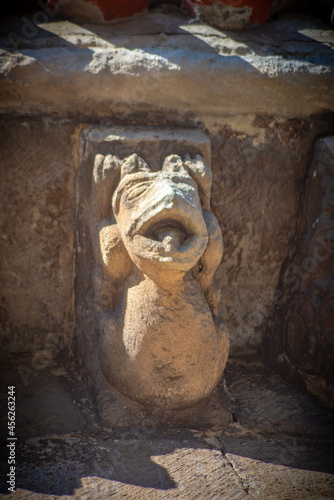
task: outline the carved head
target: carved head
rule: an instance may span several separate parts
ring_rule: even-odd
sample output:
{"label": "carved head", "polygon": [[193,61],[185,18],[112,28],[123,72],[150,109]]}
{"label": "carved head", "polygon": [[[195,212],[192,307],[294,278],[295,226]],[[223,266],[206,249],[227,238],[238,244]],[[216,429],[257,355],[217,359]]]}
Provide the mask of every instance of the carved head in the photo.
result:
{"label": "carved head", "polygon": [[114,194],[112,203],[116,221],[121,231],[123,242],[132,260],[141,268],[149,262],[155,266],[162,266],[179,271],[185,272],[192,268],[200,258],[205,250],[208,240],[207,228],[203,216],[202,205],[208,206],[209,201],[211,182],[210,172],[199,156],[195,160],[183,162],[179,156],[173,155],[166,158],[162,170],[157,172],[152,172],[146,163],[136,155],[132,155],[123,163],[120,182]]}

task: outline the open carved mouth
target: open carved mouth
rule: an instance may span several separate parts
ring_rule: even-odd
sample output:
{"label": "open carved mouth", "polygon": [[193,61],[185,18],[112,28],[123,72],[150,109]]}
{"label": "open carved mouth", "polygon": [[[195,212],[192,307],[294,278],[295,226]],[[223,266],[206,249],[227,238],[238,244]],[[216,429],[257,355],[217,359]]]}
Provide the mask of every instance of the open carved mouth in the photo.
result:
{"label": "open carved mouth", "polygon": [[167,264],[184,270],[192,267],[200,257],[205,249],[208,239],[206,225],[201,215],[194,211],[177,206],[177,207],[157,211],[153,216],[147,218],[143,217],[137,219],[128,233],[127,243],[134,254],[145,259]]}

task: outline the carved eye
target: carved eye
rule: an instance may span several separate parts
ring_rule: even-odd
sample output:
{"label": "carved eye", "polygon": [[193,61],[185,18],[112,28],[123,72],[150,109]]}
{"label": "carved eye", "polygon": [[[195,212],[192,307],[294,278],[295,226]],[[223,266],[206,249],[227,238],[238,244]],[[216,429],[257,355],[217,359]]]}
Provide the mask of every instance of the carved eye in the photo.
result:
{"label": "carved eye", "polygon": [[149,188],[151,184],[150,182],[141,182],[133,184],[127,187],[126,192],[126,198],[131,201],[139,197],[145,193]]}

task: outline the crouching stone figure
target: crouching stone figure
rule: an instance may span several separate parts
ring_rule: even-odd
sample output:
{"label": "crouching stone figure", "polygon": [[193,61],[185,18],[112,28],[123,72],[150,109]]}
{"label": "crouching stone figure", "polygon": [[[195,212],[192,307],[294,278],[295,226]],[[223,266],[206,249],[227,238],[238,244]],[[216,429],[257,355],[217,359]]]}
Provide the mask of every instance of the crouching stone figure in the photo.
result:
{"label": "crouching stone figure", "polygon": [[[153,172],[143,159],[134,154],[122,161],[117,157],[96,155],[90,209],[90,229],[95,259],[94,288],[100,335],[99,358],[103,373],[112,386],[122,394],[146,407],[173,410],[188,408],[207,399],[218,383],[226,364],[229,343],[227,334],[217,315],[220,294],[214,276],[221,259],[223,250],[221,229],[210,209],[211,171],[200,156],[182,158],[174,154],[166,158],[161,170]],[[109,206],[112,197],[112,212]]]}

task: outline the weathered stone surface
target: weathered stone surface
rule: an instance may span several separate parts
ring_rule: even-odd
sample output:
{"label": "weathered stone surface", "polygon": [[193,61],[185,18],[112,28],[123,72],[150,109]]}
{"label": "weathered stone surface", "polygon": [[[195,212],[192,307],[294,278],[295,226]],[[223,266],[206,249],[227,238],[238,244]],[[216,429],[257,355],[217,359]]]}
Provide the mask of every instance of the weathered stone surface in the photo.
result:
{"label": "weathered stone surface", "polygon": [[[95,259],[95,297],[100,326],[100,361],[106,378],[121,392],[145,406],[157,406],[162,408],[179,409],[195,405],[208,397],[216,386],[226,363],[228,351],[228,337],[216,318],[219,295],[213,284],[214,274],[222,258],[222,237],[218,223],[210,210],[211,172],[200,156],[183,160],[177,154],[166,157],[161,170],[154,172],[138,155],[134,154],[122,161],[118,157],[97,155],[93,172],[90,223]],[[106,210],[102,203],[103,198],[112,203],[113,211],[108,219],[101,219]],[[120,179],[116,188],[110,185],[109,177],[115,178],[115,173]]]}
{"label": "weathered stone surface", "polygon": [[[231,353],[235,355],[256,349],[260,343],[276,297],[275,293],[282,266],[289,249],[289,242],[294,236],[299,205],[308,166],[312,158],[312,151],[314,139],[313,132],[315,123],[293,120],[282,122],[273,118],[263,118],[257,117],[252,124],[257,127],[258,135],[253,140],[241,133],[237,134],[224,128],[219,136],[211,139],[212,147],[213,190],[212,202],[213,210],[223,230],[224,248],[224,258],[218,272],[218,279],[222,289],[220,310],[220,314],[226,322],[231,340]],[[245,120],[242,125],[247,129]]]}
{"label": "weathered stone surface", "polygon": [[0,110],[4,113],[16,112],[20,114],[93,115],[109,116],[119,104],[155,106],[165,110],[209,114],[213,116],[247,114],[256,111],[284,117],[299,117],[334,110],[333,59],[332,55],[333,35],[329,27],[319,21],[307,18],[284,19],[238,34],[225,33],[204,24],[190,24],[184,17],[151,13],[141,17],[139,22],[135,20],[104,26],[92,25],[81,26],[68,22],[50,22],[28,28],[22,21],[11,24],[7,22],[2,28],[1,72],[3,76],[0,87],[3,98]]}
{"label": "weathered stone surface", "polygon": [[[199,499],[286,498],[309,499],[332,498],[334,479],[332,412],[307,394],[302,394],[265,369],[256,358],[251,364],[235,360],[227,364],[226,374],[234,405],[234,411],[242,410],[237,421],[223,435],[220,430],[198,431],[187,431],[178,428],[168,429],[158,426],[147,426],[142,422],[125,431],[111,432],[97,425],[91,403],[80,381],[62,369],[54,369],[52,375],[29,370],[29,361],[20,357],[20,371],[1,360],[6,369],[6,377],[2,381],[5,390],[8,383],[15,383],[20,397],[20,416],[27,411],[31,417],[29,430],[23,428],[21,417],[18,428],[16,482],[17,492],[5,498],[31,499],[56,498],[107,498],[158,499],[162,498]],[[59,416],[58,425],[54,420],[56,405],[67,409]],[[3,480],[0,484],[1,495],[9,492]],[[48,404],[41,405],[42,396],[47,393]],[[26,365],[25,380],[21,378],[22,367]],[[38,409],[42,409],[44,426],[40,419]],[[8,464],[5,460],[1,471],[6,471]],[[6,407],[7,399],[3,396],[1,403]],[[79,413],[81,419],[72,418]],[[30,397],[33,393],[37,403]]]}
{"label": "weathered stone surface", "polygon": [[184,0],[185,7],[190,14],[194,16],[198,16],[203,20],[214,26],[228,30],[239,30],[243,29],[250,23],[262,23],[268,21],[270,12],[270,0],[195,0]]}
{"label": "weathered stone surface", "polygon": [[328,403],[334,405],[333,391],[334,375],[333,339],[334,333],[334,166],[334,136],[317,140],[315,145],[314,156],[310,167],[301,205],[302,207],[297,233],[291,247],[289,257],[284,267],[277,292],[275,313],[269,323],[266,341],[266,348],[271,361],[283,375],[301,381],[312,392]]}
{"label": "weathered stone surface", "polygon": [[[256,436],[263,436],[269,438],[276,435],[296,447],[301,446],[308,440],[315,444],[314,466],[325,472],[334,472],[334,457],[333,452],[324,453],[321,449],[324,443],[328,443],[329,450],[333,449],[334,442],[333,411],[306,393],[282,380],[279,375],[274,374],[257,359],[246,358],[242,361],[233,358],[228,361],[226,372],[226,382],[231,395],[234,415],[235,429],[229,428],[227,435],[237,437],[239,431],[244,430],[243,438],[256,439]],[[234,439],[232,452],[241,452],[242,445],[241,440]],[[301,468],[302,455],[296,462],[289,463],[276,461],[281,464]],[[246,455],[252,458],[263,459],[254,446],[254,455]],[[275,445],[271,446],[272,458],[275,457]],[[275,458],[279,458],[278,453]]]}
{"label": "weathered stone surface", "polygon": [[47,120],[39,122],[29,121],[1,120],[1,153],[2,157],[0,176],[1,187],[0,206],[1,242],[0,250],[1,270],[1,349],[11,352],[30,351],[34,353],[32,367],[37,369],[45,367],[63,350],[70,347],[73,329],[73,235],[74,213],[74,181],[75,169],[71,160],[71,149],[70,138],[73,128],[66,122],[55,123]]}
{"label": "weathered stone surface", "polygon": [[[77,158],[70,156],[70,136],[74,137],[73,152],[78,150],[77,135],[88,123],[118,125],[195,128],[205,131],[211,142],[213,179],[212,206],[223,232],[225,257],[217,272],[222,295],[219,313],[227,323],[233,354],[258,349],[272,308],[282,265],[288,253],[288,241],[294,234],[299,203],[315,138],[334,133],[331,115],[309,116],[313,112],[333,109],[332,60],[332,32],[324,25],[311,18],[287,18],[261,27],[231,35],[202,24],[184,24],[184,18],[155,14],[108,26],[81,26],[66,22],[43,24],[39,30],[22,33],[23,22],[7,19],[2,33],[17,32],[21,37],[16,54],[5,35],[2,113],[19,113],[21,122],[3,121],[1,135],[10,177],[10,193],[20,193],[0,198],[6,204],[2,211],[7,223],[5,232],[15,232],[12,239],[4,239],[2,265],[5,270],[3,320],[9,329],[5,336],[7,349],[15,351],[18,341],[29,350],[50,344],[37,360],[53,358],[54,340],[46,338],[49,333],[57,338],[65,330],[67,341],[71,339],[73,323],[57,319],[69,313],[74,296],[64,292],[73,282],[73,247],[69,239],[74,230],[74,189],[71,176],[61,184],[62,194],[51,223],[61,221],[51,247],[41,254],[39,249],[46,243],[37,225],[34,230],[26,218],[36,211],[48,215],[43,191],[27,204],[27,194],[22,191],[20,176],[14,175],[26,150],[43,151],[46,169],[42,168],[37,155],[25,156],[25,168],[36,187],[49,172],[51,184],[65,172],[49,162],[59,161],[72,176],[77,168]],[[2,173],[1,182],[6,193],[9,185]],[[25,289],[16,274],[24,276]],[[71,119],[64,122],[62,116],[71,114]],[[36,320],[21,323],[34,315]],[[52,260],[59,247],[59,256]]]}
{"label": "weathered stone surface", "polygon": [[242,7],[224,4],[218,1],[214,2],[208,2],[208,4],[196,4],[194,1],[194,15],[199,17],[202,21],[206,22],[212,26],[225,30],[239,31],[245,28],[249,23],[252,12],[252,8],[249,6]]}
{"label": "weathered stone surface", "polygon": [[[128,120],[140,128],[152,122],[158,127],[162,120],[166,120],[171,130],[180,127],[197,127],[205,130],[212,144],[212,169],[213,173],[212,206],[223,232],[224,246],[224,258],[218,270],[218,279],[222,292],[219,313],[226,323],[230,336],[233,354],[258,349],[274,299],[281,268],[288,251],[288,242],[294,236],[300,197],[303,189],[305,175],[312,158],[314,138],[334,131],[330,122],[318,120],[281,120],[276,118],[257,115],[225,117],[213,121],[208,118],[165,117],[163,113],[130,114]],[[60,335],[65,335],[67,346],[72,337],[73,319],[55,321],[55,316],[73,318],[73,239],[75,214],[74,201],[74,177],[77,167],[77,160],[71,150],[71,140],[74,152],[78,151],[78,131],[86,126],[73,120],[41,119],[24,118],[22,122],[7,119],[1,122],[3,161],[1,177],[4,228],[1,248],[2,262],[2,292],[5,297],[2,307],[2,323],[7,332],[3,334],[3,348],[12,352],[18,350],[39,351],[35,359],[41,365],[61,348],[54,350]],[[49,211],[44,189],[53,191],[56,182],[58,194],[53,213]],[[43,229],[32,220],[35,212],[51,218]],[[191,154],[201,154],[208,161],[209,151],[203,142],[200,150],[192,149]],[[25,171],[23,185],[17,172]],[[186,154],[186,148],[181,145],[178,154]],[[24,281],[17,280],[17,268]],[[81,301],[81,291],[77,289],[77,299]],[[86,353],[87,359],[92,355],[89,348]],[[38,250],[47,244],[45,253]],[[14,231],[13,238],[4,236]],[[85,311],[80,311],[80,317],[85,317]],[[108,155],[108,144],[103,152]],[[19,160],[24,156],[22,168]],[[56,336],[47,339],[48,333]]]}
{"label": "weathered stone surface", "polygon": [[59,435],[85,431],[87,425],[92,426],[95,420],[95,413],[86,390],[71,370],[55,365],[50,369],[33,369],[32,355],[15,354],[15,357],[1,354],[1,363],[2,373],[0,387],[0,425],[1,439],[6,439],[8,432],[8,414],[7,400],[8,386],[15,386],[15,436],[22,442],[30,438],[49,435]]}
{"label": "weathered stone surface", "polygon": [[[194,127],[205,128],[212,144],[212,169],[213,173],[212,206],[223,232],[224,244],[224,258],[218,270],[218,279],[223,294],[218,314],[226,320],[233,354],[258,349],[274,299],[281,268],[288,251],[288,243],[295,233],[296,219],[305,176],[312,157],[314,137],[334,131],[330,122],[290,120],[286,121],[271,117],[250,115],[231,118],[223,117],[214,121],[202,117],[198,123],[194,119],[177,116],[167,118],[169,127]],[[55,316],[71,315],[73,299],[73,270],[74,194],[73,179],[77,166],[77,159],[71,159],[70,137],[73,136],[73,151],[78,151],[77,130],[85,127],[74,121],[49,120],[25,118],[22,123],[8,119],[2,122],[1,142],[4,159],[1,177],[3,210],[1,215],[6,222],[2,247],[3,291],[5,298],[2,311],[2,323],[7,330],[2,347],[13,352],[18,349],[34,350],[48,348],[45,353],[40,352],[34,361],[38,362],[56,354],[53,345],[64,332],[69,343],[73,327],[72,321],[55,323]],[[53,214],[48,213],[47,199],[37,186],[45,186],[46,176],[50,176],[47,186],[53,189],[55,180],[61,186]],[[129,120],[138,126],[154,122],[157,126],[166,119],[162,113],[131,114]],[[33,215],[36,211],[51,218],[42,233],[37,223],[33,226]],[[22,191],[21,175],[12,175],[19,169],[25,169],[24,186],[29,183],[29,190]],[[207,149],[193,150],[191,154],[202,154],[207,162]],[[12,275],[19,267],[24,284]],[[52,248],[41,254],[39,248],[51,242]],[[15,231],[13,238],[6,238],[5,233]],[[45,232],[54,234],[54,238],[44,238]],[[35,322],[25,321],[35,313]],[[186,154],[186,149],[180,146],[179,154]],[[47,338],[48,334],[56,335],[52,340]],[[18,167],[24,154],[23,167]],[[53,265],[44,265],[54,258]],[[85,356],[91,357],[89,348]],[[25,258],[29,254],[32,260]]]}
{"label": "weathered stone surface", "polygon": [[255,499],[261,499],[266,498],[273,500],[280,498],[289,498],[289,500],[320,499],[331,498],[333,492],[334,482],[332,474],[327,474],[295,469],[254,460],[229,453],[225,456],[230,462],[248,493],[248,498]]}
{"label": "weathered stone surface", "polygon": [[[94,498],[98,499],[109,498],[121,499],[125,497],[135,500],[178,498],[204,499],[209,498],[219,499],[244,498],[246,494],[237,475],[227,460],[219,450],[211,449],[197,439],[177,432],[173,435],[160,437],[147,435],[143,432],[126,440],[121,436],[115,440],[109,435],[94,436],[90,439],[83,436],[60,436],[36,441],[35,450],[29,445],[29,466],[26,461],[28,457],[24,454],[24,464],[18,472],[22,479],[18,482],[18,490],[13,498],[29,498],[29,490],[35,491],[35,498],[41,498],[46,494],[71,498]],[[47,466],[40,462],[39,455],[41,447],[48,462]],[[87,461],[87,456],[93,457],[91,461]]]}
{"label": "weathered stone surface", "polygon": [[225,372],[227,384],[231,395],[234,418],[234,422],[223,435],[221,441],[224,454],[238,475],[250,498],[265,498],[276,499],[281,498],[302,499],[331,498],[333,490],[334,454],[334,444],[333,411],[311,397],[288,384],[265,368],[257,358],[242,360],[230,359]]}
{"label": "weathered stone surface", "polygon": [[[210,160],[210,143],[205,135],[195,130],[146,128],[89,128],[82,132],[82,167],[78,216],[77,311],[76,341],[77,354],[83,373],[99,373],[99,362],[105,376],[117,391],[147,408],[167,411],[180,410],[202,404],[213,392],[219,381],[227,359],[228,349],[228,337],[218,313],[220,292],[215,282],[215,273],[222,257],[222,240],[219,225],[210,208],[212,172],[198,152]],[[98,374],[94,389],[99,395],[101,412],[107,417],[108,409],[103,401],[108,388],[102,389]],[[115,405],[111,401],[109,425],[116,425]],[[94,301],[90,300],[94,284]],[[185,416],[181,411],[179,415],[182,421]]]}

